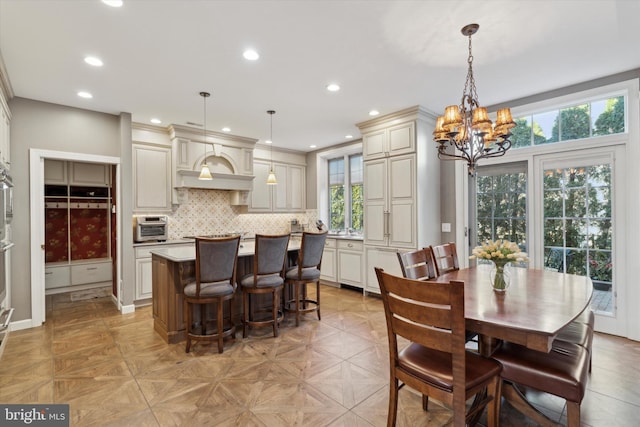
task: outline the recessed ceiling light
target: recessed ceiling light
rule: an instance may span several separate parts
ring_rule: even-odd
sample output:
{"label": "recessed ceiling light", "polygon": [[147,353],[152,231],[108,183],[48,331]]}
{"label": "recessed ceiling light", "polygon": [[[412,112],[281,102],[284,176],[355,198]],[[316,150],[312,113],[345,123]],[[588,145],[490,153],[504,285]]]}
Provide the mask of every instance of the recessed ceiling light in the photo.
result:
{"label": "recessed ceiling light", "polygon": [[334,83],[327,85],[326,89],[331,92],[336,92],[340,90],[340,86],[337,84]]}
{"label": "recessed ceiling light", "polygon": [[379,111],[375,110],[371,110],[369,113],[370,116],[374,116],[379,115]]}
{"label": "recessed ceiling light", "polygon": [[256,51],[252,49],[249,49],[244,51],[243,55],[245,59],[253,61],[259,59],[259,55]]}
{"label": "recessed ceiling light", "polygon": [[350,139],[354,138],[352,137],[354,136],[349,134],[344,136],[346,137],[344,138]]}
{"label": "recessed ceiling light", "polygon": [[160,124],[163,122],[160,119],[156,118],[152,118],[150,121],[151,123],[156,124]]}
{"label": "recessed ceiling light", "polygon": [[102,66],[103,64],[102,60],[98,59],[100,58],[89,56],[88,56],[84,58],[84,60],[87,64],[98,67]]}
{"label": "recessed ceiling light", "polygon": [[228,127],[223,127],[222,130],[224,132],[229,132],[232,130]]}
{"label": "recessed ceiling light", "polygon": [[318,146],[314,144],[309,146],[311,148],[315,148]]}
{"label": "recessed ceiling light", "polygon": [[82,91],[81,91],[77,93],[78,96],[84,98],[88,99],[93,98],[92,94],[88,92]]}
{"label": "recessed ceiling light", "polygon": [[266,139],[265,144],[272,144],[272,141],[271,140],[267,140]]}
{"label": "recessed ceiling light", "polygon": [[114,7],[121,7],[123,4],[123,0],[102,0],[103,3],[109,6]]}

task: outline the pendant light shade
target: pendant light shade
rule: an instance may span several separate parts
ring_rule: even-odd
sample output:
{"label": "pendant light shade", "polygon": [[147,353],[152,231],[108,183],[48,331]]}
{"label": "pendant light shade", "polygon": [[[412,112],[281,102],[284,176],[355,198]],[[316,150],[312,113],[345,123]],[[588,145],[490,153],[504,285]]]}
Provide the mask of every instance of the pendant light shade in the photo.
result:
{"label": "pendant light shade", "polygon": [[269,173],[266,184],[269,185],[277,185],[277,181],[273,166],[273,160],[272,149],[273,145],[272,130],[273,114],[275,114],[275,110],[268,110],[267,113],[271,116],[270,123],[271,123],[270,128],[270,138],[271,144],[270,153],[271,161],[271,165]]}
{"label": "pendant light shade", "polygon": [[213,178],[210,171],[209,167],[207,163],[207,154],[206,131],[206,100],[211,94],[207,92],[200,92],[200,94],[203,98],[204,110],[203,133],[203,141],[205,145],[205,153],[204,162],[202,166],[200,174],[198,178],[200,180],[212,180]]}

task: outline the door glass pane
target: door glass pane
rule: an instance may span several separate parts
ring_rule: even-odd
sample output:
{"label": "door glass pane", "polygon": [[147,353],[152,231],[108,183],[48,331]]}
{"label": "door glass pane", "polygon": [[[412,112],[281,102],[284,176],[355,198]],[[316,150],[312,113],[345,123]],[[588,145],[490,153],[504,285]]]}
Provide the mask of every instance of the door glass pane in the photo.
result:
{"label": "door glass pane", "polygon": [[476,229],[472,237],[471,246],[473,247],[489,240],[504,239],[517,243],[523,252],[527,252],[526,229],[526,202],[527,180],[526,173],[521,171],[524,167],[517,166],[510,171],[504,171],[504,165],[497,169],[489,168],[479,168],[475,188],[475,212],[471,213],[476,220]]}
{"label": "door glass pane", "polygon": [[587,275],[592,279],[594,286],[592,308],[597,311],[612,313],[614,304],[612,291],[613,275],[611,197],[611,167],[608,163],[586,167],[568,167],[561,169],[549,169],[544,171],[544,217],[543,221],[544,251],[544,265],[546,269],[581,275]]}

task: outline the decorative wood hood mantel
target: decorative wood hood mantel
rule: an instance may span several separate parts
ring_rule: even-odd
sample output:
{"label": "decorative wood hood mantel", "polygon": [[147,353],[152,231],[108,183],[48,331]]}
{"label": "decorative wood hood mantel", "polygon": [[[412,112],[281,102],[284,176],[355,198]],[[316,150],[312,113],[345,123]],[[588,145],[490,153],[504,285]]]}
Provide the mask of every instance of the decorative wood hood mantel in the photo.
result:
{"label": "decorative wood hood mantel", "polygon": [[[238,136],[210,131],[206,131],[206,137],[200,129],[177,125],[172,125],[168,127],[172,146],[172,154],[173,186],[176,191],[174,203],[180,203],[183,197],[184,189],[191,188],[248,191],[252,190],[253,172],[253,154],[257,139]],[[203,162],[207,162],[212,173],[213,180],[205,181],[198,179]]]}

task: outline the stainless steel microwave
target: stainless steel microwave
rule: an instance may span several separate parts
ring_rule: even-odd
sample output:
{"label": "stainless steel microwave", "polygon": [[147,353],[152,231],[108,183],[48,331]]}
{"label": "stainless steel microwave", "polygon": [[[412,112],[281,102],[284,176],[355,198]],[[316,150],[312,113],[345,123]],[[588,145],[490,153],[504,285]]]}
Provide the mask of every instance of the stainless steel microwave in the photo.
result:
{"label": "stainless steel microwave", "polygon": [[166,241],[168,236],[168,218],[165,216],[139,216],[134,218],[134,238],[135,242]]}

